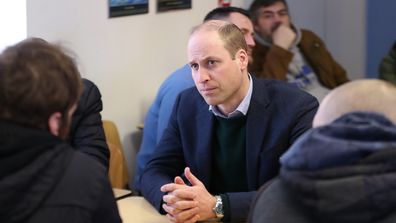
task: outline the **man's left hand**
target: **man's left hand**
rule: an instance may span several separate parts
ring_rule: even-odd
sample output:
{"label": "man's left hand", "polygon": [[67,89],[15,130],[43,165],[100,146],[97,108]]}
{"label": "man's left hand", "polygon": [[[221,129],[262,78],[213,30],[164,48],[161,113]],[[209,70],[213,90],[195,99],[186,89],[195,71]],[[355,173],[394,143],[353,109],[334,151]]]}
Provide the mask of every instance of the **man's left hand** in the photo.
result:
{"label": "man's left hand", "polygon": [[215,197],[209,193],[201,181],[193,175],[188,167],[186,167],[184,173],[187,179],[192,186],[188,186],[181,177],[175,177],[174,183],[167,184],[162,186],[161,189],[162,192],[167,192],[167,195],[162,196],[165,203],[163,206],[164,210],[168,213],[168,218],[173,222],[192,222],[200,220],[206,220],[211,218],[215,218],[216,216],[212,209],[215,205],[216,201]]}

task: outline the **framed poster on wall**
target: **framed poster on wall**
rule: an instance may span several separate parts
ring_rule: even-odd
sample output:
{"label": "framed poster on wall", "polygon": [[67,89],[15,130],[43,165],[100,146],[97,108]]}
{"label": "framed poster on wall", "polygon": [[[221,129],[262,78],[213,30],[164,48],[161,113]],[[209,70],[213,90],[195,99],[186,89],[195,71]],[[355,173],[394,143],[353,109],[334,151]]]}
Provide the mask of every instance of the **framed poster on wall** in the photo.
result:
{"label": "framed poster on wall", "polygon": [[183,9],[187,9],[191,8],[191,0],[157,0],[157,12],[162,12],[172,10]]}
{"label": "framed poster on wall", "polygon": [[131,15],[139,14],[148,13],[148,1],[150,0],[109,0],[109,16],[110,18],[115,17]]}

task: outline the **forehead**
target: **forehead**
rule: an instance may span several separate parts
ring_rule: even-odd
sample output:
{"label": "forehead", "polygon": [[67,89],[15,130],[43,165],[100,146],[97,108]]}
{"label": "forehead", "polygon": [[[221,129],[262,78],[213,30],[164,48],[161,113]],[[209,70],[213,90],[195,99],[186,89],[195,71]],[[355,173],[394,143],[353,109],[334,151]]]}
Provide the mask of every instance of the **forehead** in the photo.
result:
{"label": "forehead", "polygon": [[240,13],[234,12],[233,12],[224,20],[226,21],[235,24],[239,29],[243,30],[244,29],[253,32],[253,25],[250,19],[244,15]]}
{"label": "forehead", "polygon": [[204,58],[213,56],[214,57],[221,57],[227,53],[226,49],[224,47],[224,43],[220,38],[219,34],[215,31],[200,30],[192,35],[189,39],[188,44],[188,58],[191,62],[191,60],[199,60]]}

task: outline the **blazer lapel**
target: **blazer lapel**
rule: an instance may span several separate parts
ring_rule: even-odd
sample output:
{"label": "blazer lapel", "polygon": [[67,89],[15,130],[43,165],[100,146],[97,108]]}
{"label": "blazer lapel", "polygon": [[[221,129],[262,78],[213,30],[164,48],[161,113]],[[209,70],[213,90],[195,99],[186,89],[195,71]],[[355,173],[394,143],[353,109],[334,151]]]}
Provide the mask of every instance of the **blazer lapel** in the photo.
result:
{"label": "blazer lapel", "polygon": [[253,90],[248,112],[247,114],[246,135],[246,148],[247,180],[249,188],[257,188],[257,181],[259,162],[259,158],[262,147],[265,132],[268,131],[268,119],[269,115],[267,109],[270,102],[266,88],[265,84],[252,77],[253,83]]}
{"label": "blazer lapel", "polygon": [[214,115],[208,110],[208,106],[205,102],[204,104],[198,113],[196,120],[198,124],[199,128],[197,132],[196,139],[196,148],[198,152],[197,163],[198,171],[196,175],[206,186],[210,185],[211,172],[212,164],[212,139],[214,127]]}

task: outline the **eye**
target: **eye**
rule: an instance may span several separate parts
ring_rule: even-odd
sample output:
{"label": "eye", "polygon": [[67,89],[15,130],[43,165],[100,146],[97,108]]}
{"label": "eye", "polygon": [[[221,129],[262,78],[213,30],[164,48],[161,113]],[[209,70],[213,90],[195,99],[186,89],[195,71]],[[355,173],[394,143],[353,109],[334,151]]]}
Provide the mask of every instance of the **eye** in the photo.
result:
{"label": "eye", "polygon": [[279,12],[279,16],[288,16],[288,12],[285,10],[286,11],[281,11]]}
{"label": "eye", "polygon": [[242,28],[241,30],[242,34],[246,35],[247,34],[250,32],[246,29]]}
{"label": "eye", "polygon": [[265,13],[260,16],[265,19],[270,19],[274,17],[273,13]]}
{"label": "eye", "polygon": [[190,68],[193,70],[197,70],[199,66],[198,65],[197,63],[192,63],[191,65],[190,63]]}
{"label": "eye", "polygon": [[212,65],[211,66],[216,64],[217,62],[214,60],[208,60],[208,65]]}

